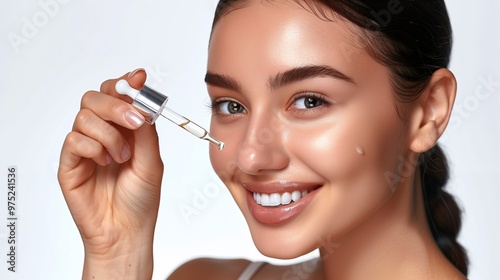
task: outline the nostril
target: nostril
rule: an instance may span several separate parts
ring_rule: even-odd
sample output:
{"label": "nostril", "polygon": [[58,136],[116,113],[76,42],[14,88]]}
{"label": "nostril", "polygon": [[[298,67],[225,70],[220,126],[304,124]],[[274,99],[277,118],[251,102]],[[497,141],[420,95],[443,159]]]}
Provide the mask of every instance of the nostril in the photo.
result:
{"label": "nostril", "polygon": [[237,165],[240,170],[245,173],[251,175],[257,175],[267,171],[272,171],[283,170],[288,166],[289,162],[289,158],[285,152],[281,149],[277,148],[261,149],[252,146],[248,146],[239,150],[237,158]]}
{"label": "nostril", "polygon": [[268,164],[269,164],[271,160],[270,153],[263,151],[262,150],[250,145],[243,145],[238,152],[237,167],[242,171],[247,174],[254,175],[258,174],[260,170],[269,168]]}
{"label": "nostril", "polygon": [[258,175],[258,169],[253,168],[248,166],[243,166],[239,164],[236,166],[244,173],[250,175]]}

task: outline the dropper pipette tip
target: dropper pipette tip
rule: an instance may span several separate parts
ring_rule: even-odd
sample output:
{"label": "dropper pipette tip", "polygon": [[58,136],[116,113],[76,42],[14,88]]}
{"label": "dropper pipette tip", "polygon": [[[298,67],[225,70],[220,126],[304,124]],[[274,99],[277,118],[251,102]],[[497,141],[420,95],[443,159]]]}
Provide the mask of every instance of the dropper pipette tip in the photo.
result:
{"label": "dropper pipette tip", "polygon": [[215,144],[218,148],[219,150],[223,150],[225,146],[225,144],[221,141],[216,139],[207,132],[203,139],[207,140],[213,144]]}

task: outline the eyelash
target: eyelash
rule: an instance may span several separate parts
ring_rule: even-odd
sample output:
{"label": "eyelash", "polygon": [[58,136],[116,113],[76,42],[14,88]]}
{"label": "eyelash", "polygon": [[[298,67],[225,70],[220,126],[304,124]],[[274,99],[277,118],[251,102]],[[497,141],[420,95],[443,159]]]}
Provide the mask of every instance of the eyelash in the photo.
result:
{"label": "eyelash", "polygon": [[[300,93],[295,96],[294,97],[291,102],[288,110],[292,110],[303,113],[313,113],[328,107],[332,105],[332,103],[328,101],[324,95],[319,93],[313,92],[309,92],[305,91],[301,93]],[[290,107],[296,102],[303,98],[312,98],[321,103],[321,105],[306,109],[294,109]]]}
{"label": "eyelash", "polygon": [[225,114],[221,113],[220,108],[221,104],[222,104],[226,102],[233,102],[239,104],[246,112],[246,108],[239,102],[233,99],[227,98],[220,98],[212,100],[211,101],[207,106],[207,107],[213,112],[211,113],[217,116],[230,117],[237,114]]}
{"label": "eyelash", "polygon": [[[308,113],[313,113],[333,105],[333,104],[326,99],[324,95],[318,93],[312,92],[302,92],[293,97],[293,98],[289,104],[287,110],[293,111],[305,114]],[[243,110],[248,110],[241,103],[233,99],[229,98],[218,98],[211,101],[207,106],[212,112],[212,114],[219,116],[230,117],[238,114],[227,114],[221,113],[220,108],[221,104],[228,102],[234,102],[242,106]],[[304,109],[297,109],[291,108],[292,104],[303,98],[312,98],[321,103],[320,105],[312,108]]]}

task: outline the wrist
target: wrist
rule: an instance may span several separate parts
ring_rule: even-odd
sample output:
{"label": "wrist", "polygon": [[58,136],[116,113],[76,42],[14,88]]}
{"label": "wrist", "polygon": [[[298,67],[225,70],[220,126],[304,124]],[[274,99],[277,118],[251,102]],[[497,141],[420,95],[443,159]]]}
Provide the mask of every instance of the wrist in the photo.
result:
{"label": "wrist", "polygon": [[136,244],[129,242],[124,242],[121,244],[116,244],[104,254],[101,252],[98,253],[86,251],[82,279],[86,280],[113,279],[151,279],[153,271],[153,257],[152,242],[136,242]]}

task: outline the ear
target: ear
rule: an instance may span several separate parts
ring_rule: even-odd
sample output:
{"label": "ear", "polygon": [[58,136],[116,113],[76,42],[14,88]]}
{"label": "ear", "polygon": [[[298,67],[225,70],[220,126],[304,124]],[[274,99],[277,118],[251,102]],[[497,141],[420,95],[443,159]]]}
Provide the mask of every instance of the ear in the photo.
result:
{"label": "ear", "polygon": [[447,69],[443,68],[434,72],[426,89],[417,101],[416,107],[411,118],[411,134],[409,145],[410,150],[414,152],[421,153],[426,151],[433,147],[437,142],[439,138],[443,133],[449,121],[456,95],[457,85],[456,79],[452,72]]}

